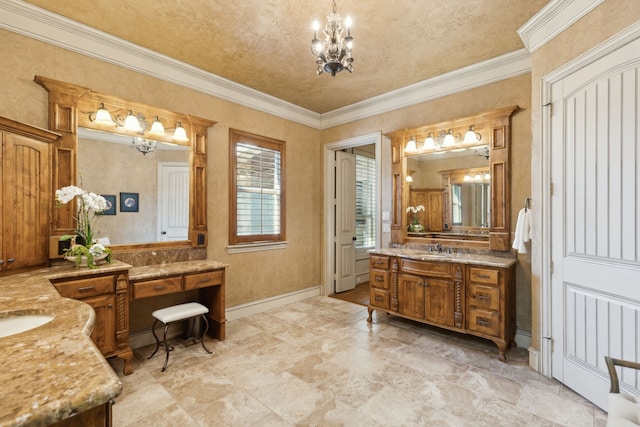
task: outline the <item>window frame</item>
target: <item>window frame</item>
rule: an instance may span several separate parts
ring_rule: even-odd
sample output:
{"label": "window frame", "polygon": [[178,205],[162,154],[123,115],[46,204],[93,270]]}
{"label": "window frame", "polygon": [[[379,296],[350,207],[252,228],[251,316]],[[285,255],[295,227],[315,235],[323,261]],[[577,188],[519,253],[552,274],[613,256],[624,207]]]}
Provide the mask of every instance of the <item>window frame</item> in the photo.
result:
{"label": "window frame", "polygon": [[[244,245],[285,242],[286,238],[286,204],[285,155],[286,143],[283,141],[239,130],[230,128],[229,133],[229,159],[230,163],[229,177],[229,245]],[[267,149],[280,152],[280,234],[259,234],[244,236],[238,236],[237,217],[237,145],[241,143],[251,144],[263,149]]]}
{"label": "window frame", "polygon": [[[376,209],[376,188],[375,184],[376,176],[376,159],[368,152],[356,149],[354,152],[356,168],[356,236],[358,236],[357,229],[357,223],[358,219],[363,219],[371,226],[373,234],[371,237],[372,243],[371,245],[360,245],[361,239],[356,240],[356,250],[365,251],[375,247],[377,238],[376,233],[377,214]],[[358,157],[366,160],[367,179],[368,177],[370,179],[369,184],[371,184],[367,192],[371,197],[372,203],[366,204],[370,211],[370,214],[358,214],[357,208],[358,196]]]}

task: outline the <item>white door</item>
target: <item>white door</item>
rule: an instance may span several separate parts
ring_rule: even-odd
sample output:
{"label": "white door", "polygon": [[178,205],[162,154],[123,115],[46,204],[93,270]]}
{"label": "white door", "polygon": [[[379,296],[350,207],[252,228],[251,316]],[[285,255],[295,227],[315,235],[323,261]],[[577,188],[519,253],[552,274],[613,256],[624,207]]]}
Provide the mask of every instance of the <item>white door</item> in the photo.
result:
{"label": "white door", "polygon": [[335,186],[335,237],[334,241],[335,249],[335,292],[342,292],[355,288],[355,259],[356,193],[355,155],[341,151],[336,151]]}
{"label": "white door", "polygon": [[[552,375],[559,380],[600,407],[606,409],[609,380],[603,356],[640,361],[640,69],[640,39],[628,44],[570,73],[551,85],[550,156],[552,189],[551,200],[551,289]],[[620,380],[633,388],[640,388],[639,376],[625,369]]]}
{"label": "white door", "polygon": [[189,228],[189,163],[165,162],[158,165],[158,241],[168,241],[187,240]]}

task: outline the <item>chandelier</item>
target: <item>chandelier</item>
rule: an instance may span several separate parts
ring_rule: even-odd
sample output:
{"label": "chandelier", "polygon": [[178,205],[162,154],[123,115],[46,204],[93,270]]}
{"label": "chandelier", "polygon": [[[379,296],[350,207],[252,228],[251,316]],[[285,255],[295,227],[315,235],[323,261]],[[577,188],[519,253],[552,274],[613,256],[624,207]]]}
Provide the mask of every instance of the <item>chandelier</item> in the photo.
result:
{"label": "chandelier", "polygon": [[351,20],[348,16],[345,18],[346,36],[344,36],[345,29],[342,25],[342,21],[340,16],[336,11],[337,9],[335,0],[333,0],[333,4],[332,13],[327,16],[327,21],[323,31],[324,39],[320,41],[317,37],[317,33],[320,28],[319,22],[315,21],[313,25],[314,33],[314,37],[312,41],[311,51],[316,58],[317,67],[316,72],[319,75],[325,72],[329,73],[333,76],[344,69],[353,73],[353,59],[351,55],[353,40],[350,32]]}

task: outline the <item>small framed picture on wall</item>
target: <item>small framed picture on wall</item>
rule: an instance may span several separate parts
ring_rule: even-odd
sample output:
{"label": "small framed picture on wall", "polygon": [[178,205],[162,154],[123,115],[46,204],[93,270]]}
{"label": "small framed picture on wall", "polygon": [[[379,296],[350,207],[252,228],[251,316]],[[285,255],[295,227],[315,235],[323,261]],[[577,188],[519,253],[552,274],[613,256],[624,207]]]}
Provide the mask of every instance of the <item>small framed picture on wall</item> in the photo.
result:
{"label": "small framed picture on wall", "polygon": [[107,207],[102,213],[102,215],[116,215],[116,196],[114,195],[102,195],[102,197],[104,197],[106,201]]}
{"label": "small framed picture on wall", "polygon": [[139,193],[120,193],[120,212],[139,212]]}

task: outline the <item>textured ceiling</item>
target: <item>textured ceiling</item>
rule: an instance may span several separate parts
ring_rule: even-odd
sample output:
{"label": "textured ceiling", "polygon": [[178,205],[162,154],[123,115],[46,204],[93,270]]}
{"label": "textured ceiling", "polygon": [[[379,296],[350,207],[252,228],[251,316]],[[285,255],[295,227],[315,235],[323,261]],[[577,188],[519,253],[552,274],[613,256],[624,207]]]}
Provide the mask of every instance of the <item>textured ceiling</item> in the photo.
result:
{"label": "textured ceiling", "polygon": [[337,11],[344,17],[349,15],[352,19],[354,74],[344,71],[333,77],[327,74],[316,76],[314,59],[310,52],[311,24],[316,19],[322,22],[331,10],[331,1],[289,0],[91,0],[27,0],[27,2],[212,73],[318,113],[323,113],[466,66],[523,48],[516,30],[545,5],[549,0],[396,0],[392,2],[377,0],[337,0]]}

